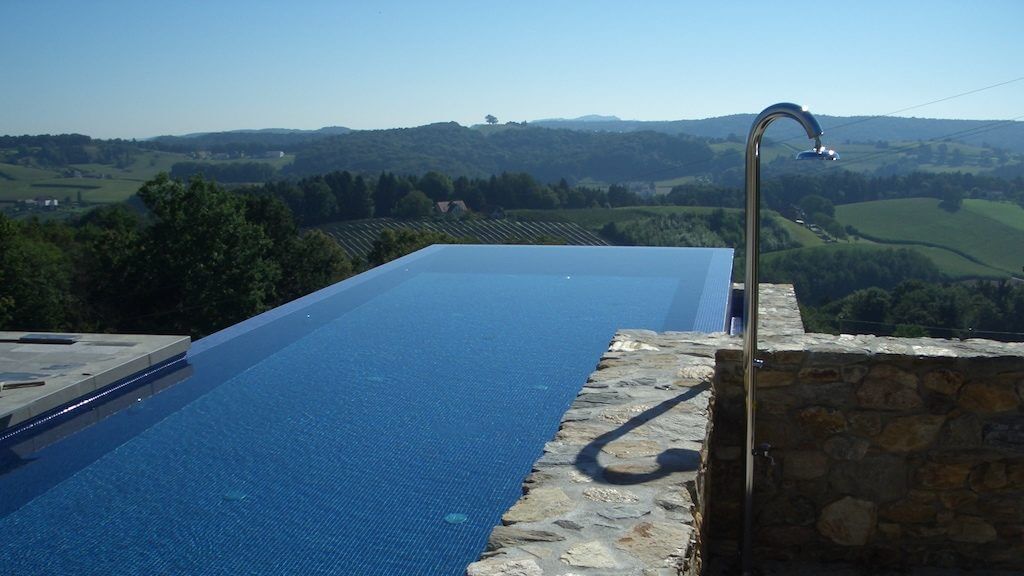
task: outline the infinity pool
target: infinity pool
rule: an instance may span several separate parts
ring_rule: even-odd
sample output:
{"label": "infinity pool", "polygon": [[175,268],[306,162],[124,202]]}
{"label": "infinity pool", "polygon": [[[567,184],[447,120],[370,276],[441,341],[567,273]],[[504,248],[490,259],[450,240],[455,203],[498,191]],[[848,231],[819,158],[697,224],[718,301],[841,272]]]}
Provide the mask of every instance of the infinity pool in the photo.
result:
{"label": "infinity pool", "polygon": [[0,472],[0,562],[8,574],[216,574],[457,575],[480,554],[491,528],[520,494],[521,482],[617,329],[722,331],[727,322],[732,251],[725,249],[510,246],[435,246],[395,261],[196,342],[172,378],[182,380],[153,397],[121,402],[129,407],[28,457],[12,457],[9,445]]}

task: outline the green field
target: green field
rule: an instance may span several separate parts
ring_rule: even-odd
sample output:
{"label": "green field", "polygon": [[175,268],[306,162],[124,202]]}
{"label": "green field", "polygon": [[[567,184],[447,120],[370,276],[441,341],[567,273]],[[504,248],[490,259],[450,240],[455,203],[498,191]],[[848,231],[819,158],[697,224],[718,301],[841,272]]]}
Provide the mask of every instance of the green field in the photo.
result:
{"label": "green field", "polygon": [[[942,268],[961,272],[955,276],[971,275],[967,271],[972,269],[979,272],[987,268],[991,271],[981,275],[990,276],[995,273],[1020,276],[1024,260],[1024,211],[1015,205],[979,200],[965,200],[962,208],[954,213],[938,207],[939,200],[928,198],[911,198],[836,206],[836,218],[845,225],[852,225],[867,237],[879,242],[898,244],[919,249],[930,248],[927,254]],[[973,267],[966,264],[965,260],[972,263]]]}
{"label": "green field", "polygon": [[[601,208],[546,210],[510,210],[507,214],[523,219],[538,221],[572,222],[595,233],[599,233],[604,226],[611,222],[619,223],[677,213],[687,213],[706,214],[718,209],[713,207],[671,206],[650,206],[644,207]],[[764,211],[765,216],[773,219],[789,232],[793,239],[803,246],[816,246],[824,243],[815,234],[804,227],[786,219],[773,211]],[[738,209],[725,208],[721,209],[731,213],[742,212]]]}
{"label": "green field", "polygon": [[[43,169],[4,163],[0,163],[0,202],[9,202],[41,196],[51,196],[63,201],[77,201],[80,192],[83,203],[111,203],[123,201],[136,192],[143,184],[161,172],[168,172],[175,163],[191,160],[187,155],[175,153],[148,151],[137,155],[131,165],[121,168],[112,165],[96,164],[74,164],[67,168],[100,177],[82,178],[64,177],[61,170]],[[256,161],[268,163],[279,169],[294,160],[293,154],[277,159],[241,160],[213,160],[203,161],[218,164],[237,162]]]}

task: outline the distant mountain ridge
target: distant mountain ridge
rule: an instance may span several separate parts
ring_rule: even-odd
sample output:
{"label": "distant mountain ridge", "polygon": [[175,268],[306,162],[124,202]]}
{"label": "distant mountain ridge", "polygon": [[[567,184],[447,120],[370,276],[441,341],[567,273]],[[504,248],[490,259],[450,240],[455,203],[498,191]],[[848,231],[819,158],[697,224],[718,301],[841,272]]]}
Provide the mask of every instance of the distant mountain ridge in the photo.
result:
{"label": "distant mountain ridge", "polygon": [[[825,132],[824,141],[828,144],[836,145],[846,142],[909,141],[955,141],[975,145],[985,144],[1024,154],[1024,122],[991,120],[961,120],[903,117],[842,116],[816,115]],[[592,114],[570,119],[553,118],[530,121],[528,126],[571,131],[622,133],[649,131],[672,135],[686,135],[701,138],[745,140],[755,114],[738,114],[694,120],[671,120],[657,121],[625,120],[613,115]],[[312,130],[277,128],[251,129],[158,136],[146,141],[166,150],[193,151],[199,149],[224,149],[233,145],[267,150],[279,148],[294,149],[319,140],[352,134],[382,131],[368,130],[354,130],[338,125]],[[766,137],[772,140],[806,139],[797,123],[780,122],[770,128]],[[497,130],[503,126],[473,125],[474,130]]]}
{"label": "distant mountain ridge", "polygon": [[233,152],[240,150],[248,152],[263,152],[276,149],[292,151],[296,148],[317,140],[344,135],[353,131],[349,127],[331,126],[313,130],[277,128],[257,129],[244,129],[221,132],[204,132],[175,136],[159,136],[143,141],[147,147],[179,152],[192,152],[200,150]]}
{"label": "distant mountain ridge", "polygon": [[267,128],[257,129],[242,129],[214,132],[198,132],[179,135],[163,135],[145,139],[146,140],[154,140],[178,138],[197,138],[205,136],[224,134],[298,134],[321,135],[327,136],[345,134],[353,130],[349,128],[340,126],[329,126],[316,129]]}
{"label": "distant mountain ridge", "polygon": [[[946,139],[977,145],[984,143],[1016,152],[1024,152],[1024,121],[962,120],[882,116],[840,116],[816,115],[825,133],[826,142],[840,143],[846,140],[856,142],[934,140]],[[734,137],[744,141],[756,114],[735,114],[725,116],[694,120],[651,121],[621,120],[613,116],[586,116],[574,119],[549,119],[533,121],[529,125],[560,129],[612,132],[656,131],[671,134],[686,134],[699,137],[724,139]],[[787,122],[772,127],[766,136],[773,139],[806,138],[797,124]]]}

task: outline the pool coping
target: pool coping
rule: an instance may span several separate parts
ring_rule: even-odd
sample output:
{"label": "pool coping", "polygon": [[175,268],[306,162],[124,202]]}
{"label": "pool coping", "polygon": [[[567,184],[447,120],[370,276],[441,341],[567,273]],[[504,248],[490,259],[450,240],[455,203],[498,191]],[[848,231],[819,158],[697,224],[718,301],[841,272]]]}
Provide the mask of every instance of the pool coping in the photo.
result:
{"label": "pool coping", "polygon": [[[83,400],[110,386],[173,360],[185,354],[191,343],[189,336],[112,334],[15,332],[0,332],[0,370],[20,371],[32,377],[12,378],[0,390],[0,434],[44,416],[56,410]],[[25,387],[8,388],[11,384],[20,384]]]}

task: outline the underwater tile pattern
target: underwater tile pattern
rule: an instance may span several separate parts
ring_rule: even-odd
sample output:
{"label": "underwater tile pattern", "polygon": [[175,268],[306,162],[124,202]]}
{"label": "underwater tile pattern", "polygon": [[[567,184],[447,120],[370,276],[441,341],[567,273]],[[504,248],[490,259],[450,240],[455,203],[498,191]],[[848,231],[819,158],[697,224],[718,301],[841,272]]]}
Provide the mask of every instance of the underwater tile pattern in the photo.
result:
{"label": "underwater tile pattern", "polygon": [[[11,574],[392,575],[457,575],[478,556],[503,511],[519,497],[521,482],[618,327],[691,330],[698,317],[716,318],[724,328],[725,308],[710,313],[704,295],[727,301],[731,250],[712,250],[514,247],[447,247],[412,264],[400,260],[379,272],[383,285],[362,282],[363,297],[345,289],[190,358],[194,373],[189,379],[35,455],[0,476],[0,493],[21,483],[44,482],[45,489],[0,516],[0,559]],[[653,263],[662,266],[657,273],[615,275],[616,271]],[[509,271],[487,270],[511,252]],[[726,272],[716,283],[706,278],[715,265]],[[531,272],[530,259],[543,262]]]}

